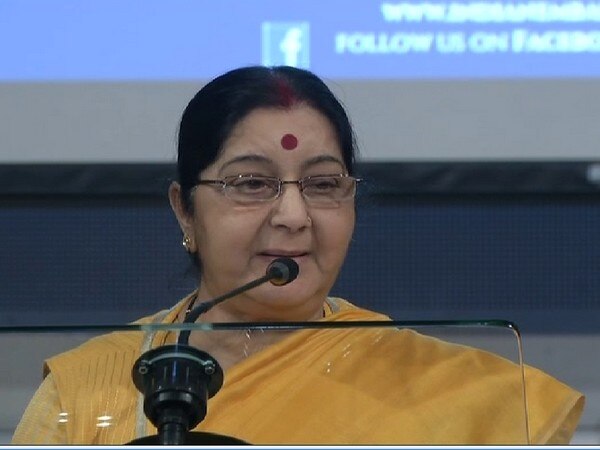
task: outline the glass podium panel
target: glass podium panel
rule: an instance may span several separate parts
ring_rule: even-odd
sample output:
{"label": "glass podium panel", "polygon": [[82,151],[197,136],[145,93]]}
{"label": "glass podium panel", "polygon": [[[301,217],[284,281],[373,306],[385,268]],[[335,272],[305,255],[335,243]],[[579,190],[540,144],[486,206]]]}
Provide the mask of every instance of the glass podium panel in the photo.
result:
{"label": "glass podium panel", "polygon": [[[337,322],[139,325],[117,326],[0,328],[0,403],[0,443],[7,444],[16,430],[14,444],[84,444],[163,443],[212,444],[216,443],[370,445],[528,444],[530,440],[523,365],[519,333],[510,323],[501,321],[429,322],[370,321],[366,322]],[[176,342],[182,330],[189,332],[189,346]]]}

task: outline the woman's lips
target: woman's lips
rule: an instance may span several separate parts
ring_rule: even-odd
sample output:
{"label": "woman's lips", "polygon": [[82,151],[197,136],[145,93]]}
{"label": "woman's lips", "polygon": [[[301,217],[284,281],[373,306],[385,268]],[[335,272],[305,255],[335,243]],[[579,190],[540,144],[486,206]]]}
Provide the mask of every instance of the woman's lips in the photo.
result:
{"label": "woman's lips", "polygon": [[282,257],[286,257],[296,259],[302,258],[308,255],[310,253],[303,251],[268,251],[259,253],[259,256],[273,259]]}
{"label": "woman's lips", "polygon": [[259,253],[258,255],[261,259],[265,259],[266,264],[270,264],[274,260],[278,258],[291,258],[299,264],[303,262],[309,254],[308,252],[289,252],[282,251],[278,252],[269,252]]}

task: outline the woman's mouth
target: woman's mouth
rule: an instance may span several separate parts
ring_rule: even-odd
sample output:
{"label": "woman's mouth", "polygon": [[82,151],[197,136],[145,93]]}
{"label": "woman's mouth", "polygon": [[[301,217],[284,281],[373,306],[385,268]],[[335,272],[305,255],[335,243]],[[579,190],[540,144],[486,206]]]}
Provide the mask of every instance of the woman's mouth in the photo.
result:
{"label": "woman's mouth", "polygon": [[293,258],[300,258],[308,255],[308,252],[299,250],[268,250],[270,251],[259,252],[259,256],[274,258],[284,257]]}

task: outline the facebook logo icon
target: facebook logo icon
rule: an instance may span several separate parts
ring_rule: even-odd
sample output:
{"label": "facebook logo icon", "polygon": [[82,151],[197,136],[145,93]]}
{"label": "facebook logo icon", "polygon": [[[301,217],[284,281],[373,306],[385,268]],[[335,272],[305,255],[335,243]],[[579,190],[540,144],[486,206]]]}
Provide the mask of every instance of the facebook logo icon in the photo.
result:
{"label": "facebook logo icon", "polygon": [[267,66],[286,65],[300,68],[309,69],[310,62],[309,57],[309,24],[306,22],[263,22],[262,27],[262,64]]}

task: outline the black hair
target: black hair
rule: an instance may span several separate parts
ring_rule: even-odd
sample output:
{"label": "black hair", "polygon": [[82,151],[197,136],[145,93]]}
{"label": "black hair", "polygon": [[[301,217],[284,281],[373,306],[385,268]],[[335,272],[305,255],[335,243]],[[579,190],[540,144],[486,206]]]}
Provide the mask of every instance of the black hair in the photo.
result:
{"label": "black hair", "polygon": [[315,109],[328,118],[335,130],[342,153],[342,157],[349,174],[354,174],[354,164],[356,152],[356,141],[349,119],[341,103],[321,79],[310,71],[286,66],[269,67],[253,66],[232,70],[212,80],[201,89],[188,104],[182,116],[179,129],[177,169],[183,203],[188,211],[192,210],[189,191],[197,184],[199,173],[217,159],[225,142],[236,125],[255,109],[268,107],[281,108],[290,108],[299,104],[305,104]]}

